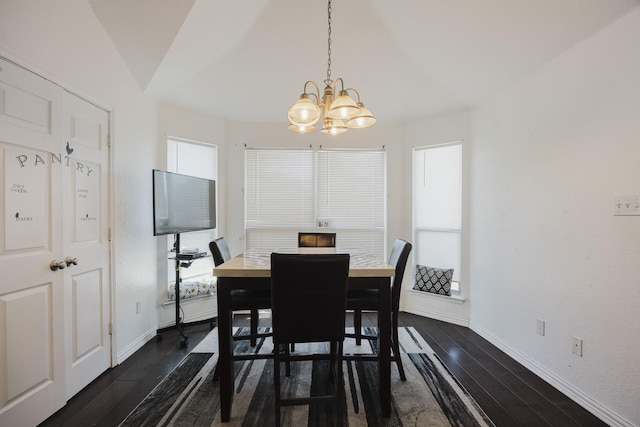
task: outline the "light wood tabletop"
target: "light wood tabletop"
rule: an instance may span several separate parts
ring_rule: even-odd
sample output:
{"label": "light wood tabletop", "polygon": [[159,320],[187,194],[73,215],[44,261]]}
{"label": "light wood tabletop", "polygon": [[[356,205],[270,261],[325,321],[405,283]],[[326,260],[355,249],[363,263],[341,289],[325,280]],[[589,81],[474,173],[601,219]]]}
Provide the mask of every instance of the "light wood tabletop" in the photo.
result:
{"label": "light wood tabletop", "polygon": [[[294,248],[276,250],[273,252],[284,253],[313,254],[340,253],[349,253],[351,256],[350,260],[349,277],[392,277],[395,273],[395,269],[385,261],[363,252],[345,249],[325,248]],[[270,277],[270,252],[249,252],[238,256],[214,268],[214,276],[221,277]]]}

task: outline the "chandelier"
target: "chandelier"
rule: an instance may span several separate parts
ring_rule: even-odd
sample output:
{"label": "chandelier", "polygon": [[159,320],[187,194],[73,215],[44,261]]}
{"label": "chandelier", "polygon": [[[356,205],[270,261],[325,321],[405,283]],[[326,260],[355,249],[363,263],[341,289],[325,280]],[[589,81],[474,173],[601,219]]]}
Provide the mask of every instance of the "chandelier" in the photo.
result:
{"label": "chandelier", "polygon": [[[328,0],[328,51],[327,72],[323,94],[321,98],[318,85],[312,81],[306,82],[299,100],[288,109],[289,130],[302,134],[312,132],[316,130],[315,124],[322,118],[324,123],[321,132],[333,135],[345,132],[350,128],[364,128],[374,124],[376,119],[360,100],[360,93],[354,88],[344,88],[344,82],[342,78],[338,78],[335,82],[331,79],[331,0]],[[315,92],[307,92],[309,83],[315,88]],[[358,97],[356,102],[348,93],[353,92]],[[340,90],[336,98],[335,95],[338,82],[340,83]]]}

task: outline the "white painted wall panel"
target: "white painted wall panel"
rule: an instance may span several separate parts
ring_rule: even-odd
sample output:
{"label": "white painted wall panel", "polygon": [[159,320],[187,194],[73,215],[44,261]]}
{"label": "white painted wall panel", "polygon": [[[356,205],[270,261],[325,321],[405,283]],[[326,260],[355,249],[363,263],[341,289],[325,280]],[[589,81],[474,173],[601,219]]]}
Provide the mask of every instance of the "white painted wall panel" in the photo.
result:
{"label": "white painted wall panel", "polygon": [[[613,217],[613,196],[640,193],[640,15],[638,9],[488,101],[472,115],[471,156],[471,326],[511,353],[567,393],[576,396],[596,413],[602,411],[612,424],[640,424],[640,407],[636,404],[640,391],[640,371],[636,368],[640,341],[629,338],[640,336],[640,317],[638,313],[640,265],[640,217]],[[584,339],[583,358],[572,354],[572,335]],[[546,321],[546,336],[536,335],[536,318]]]}

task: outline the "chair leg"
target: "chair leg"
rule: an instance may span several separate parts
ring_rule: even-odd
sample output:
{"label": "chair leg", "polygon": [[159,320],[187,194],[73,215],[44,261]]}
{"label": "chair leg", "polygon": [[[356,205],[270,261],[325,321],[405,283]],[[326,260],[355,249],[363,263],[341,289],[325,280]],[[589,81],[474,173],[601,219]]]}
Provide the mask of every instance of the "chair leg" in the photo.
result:
{"label": "chair leg", "polygon": [[356,341],[356,345],[361,345],[362,335],[362,311],[358,309],[356,309],[353,313],[353,319],[354,329]]}
{"label": "chair leg", "polygon": [[215,382],[219,379],[218,364],[216,364],[216,365],[212,379],[213,382]]}
{"label": "chair leg", "polygon": [[336,363],[336,357],[338,349],[338,342],[334,341],[330,341],[330,353],[329,361],[330,365],[329,368],[329,372],[331,373],[330,377],[330,381],[335,382]]}
{"label": "chair leg", "polygon": [[343,342],[338,342],[337,348],[336,369],[336,377],[334,381],[334,384],[336,388],[337,402],[336,406],[337,416],[337,426],[343,426],[343,414],[344,390],[343,367],[343,362],[342,358],[343,352]]}
{"label": "chair leg", "polygon": [[281,404],[280,381],[280,350],[279,346],[275,346],[274,357],[274,378],[275,400],[275,423],[276,427],[279,427],[281,424]]}
{"label": "chair leg", "polygon": [[392,318],[392,342],[393,356],[398,368],[399,374],[402,381],[406,381],[406,378],[401,358],[399,346],[398,321],[398,312],[394,312]]}
{"label": "chair leg", "polygon": [[285,354],[286,372],[286,376],[289,377],[290,377],[291,373],[290,354],[290,348],[288,344],[285,344],[284,346],[285,350]]}
{"label": "chair leg", "polygon": [[257,334],[258,328],[259,317],[259,313],[257,309],[251,309],[250,312],[250,332],[253,336],[250,340],[250,346],[255,347],[257,343],[257,338],[254,336]]}

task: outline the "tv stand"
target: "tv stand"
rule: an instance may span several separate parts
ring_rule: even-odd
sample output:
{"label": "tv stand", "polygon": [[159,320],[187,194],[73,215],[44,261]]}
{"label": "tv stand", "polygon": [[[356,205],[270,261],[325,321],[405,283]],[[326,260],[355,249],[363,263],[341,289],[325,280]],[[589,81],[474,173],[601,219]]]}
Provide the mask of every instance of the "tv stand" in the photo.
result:
{"label": "tv stand", "polygon": [[180,253],[180,235],[179,233],[175,235],[175,241],[174,245],[175,255],[169,257],[169,259],[175,260],[175,325],[181,336],[180,347],[187,347],[188,343],[188,336],[184,330],[180,316],[180,294],[181,272],[181,268],[189,268],[193,262],[198,259],[204,258],[209,256],[208,252],[190,253]]}

